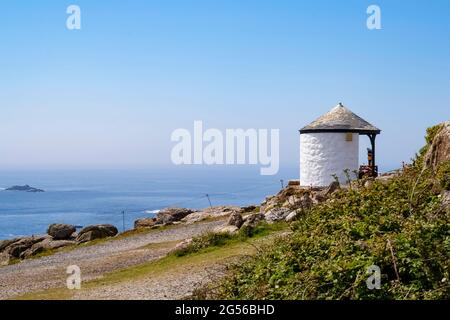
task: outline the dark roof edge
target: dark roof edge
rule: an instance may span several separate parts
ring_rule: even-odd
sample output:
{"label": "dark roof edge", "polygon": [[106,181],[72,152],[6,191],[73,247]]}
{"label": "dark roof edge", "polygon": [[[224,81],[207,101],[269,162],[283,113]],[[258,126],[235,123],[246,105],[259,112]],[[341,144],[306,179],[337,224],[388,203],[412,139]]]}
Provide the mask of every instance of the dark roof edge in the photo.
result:
{"label": "dark roof edge", "polygon": [[376,129],[377,130],[359,129],[301,129],[299,130],[300,134],[311,133],[329,133],[334,132],[345,133],[349,132],[350,133],[369,134],[380,134],[382,130]]}

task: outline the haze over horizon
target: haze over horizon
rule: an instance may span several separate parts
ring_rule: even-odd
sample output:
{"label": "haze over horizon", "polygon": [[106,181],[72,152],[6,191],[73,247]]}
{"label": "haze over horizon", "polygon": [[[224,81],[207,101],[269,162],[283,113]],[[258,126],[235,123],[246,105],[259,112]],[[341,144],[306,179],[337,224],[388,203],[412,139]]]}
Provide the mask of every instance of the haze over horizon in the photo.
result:
{"label": "haze over horizon", "polygon": [[[206,128],[249,128],[280,129],[280,168],[294,168],[299,162],[299,129],[341,102],[352,111],[382,130],[377,140],[377,161],[381,167],[394,168],[413,157],[424,143],[423,137],[427,127],[450,119],[450,39],[449,2],[416,0],[407,2],[377,1],[382,13],[382,30],[366,29],[367,7],[374,2],[353,0],[342,3],[321,0],[308,3],[291,0],[281,2],[273,0],[225,1],[134,1],[132,6],[122,1],[95,2],[86,0],[58,1],[43,0],[34,2],[10,1],[3,3],[0,12],[0,38],[2,42],[0,53],[0,171],[48,168],[127,168],[172,167],[170,153],[174,143],[170,141],[170,134],[177,128],[193,129],[194,120],[202,120]],[[72,3],[81,7],[82,30],[68,30],[66,9]],[[365,161],[365,146],[369,146],[369,139],[360,137],[361,162]]]}

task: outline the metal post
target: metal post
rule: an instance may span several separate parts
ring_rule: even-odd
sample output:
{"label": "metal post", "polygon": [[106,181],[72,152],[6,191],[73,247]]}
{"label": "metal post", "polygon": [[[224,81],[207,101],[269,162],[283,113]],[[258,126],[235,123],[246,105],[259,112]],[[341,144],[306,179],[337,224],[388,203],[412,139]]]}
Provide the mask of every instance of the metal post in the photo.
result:
{"label": "metal post", "polygon": [[375,173],[376,161],[375,162],[376,157],[375,148],[375,144],[376,134],[370,134],[369,137],[371,142],[372,152],[372,176],[375,177],[376,177]]}
{"label": "metal post", "polygon": [[212,206],[209,195],[207,193],[206,196],[209,202],[210,207],[212,208]]}
{"label": "metal post", "polygon": [[122,211],[123,221],[123,232],[125,232],[125,211]]}

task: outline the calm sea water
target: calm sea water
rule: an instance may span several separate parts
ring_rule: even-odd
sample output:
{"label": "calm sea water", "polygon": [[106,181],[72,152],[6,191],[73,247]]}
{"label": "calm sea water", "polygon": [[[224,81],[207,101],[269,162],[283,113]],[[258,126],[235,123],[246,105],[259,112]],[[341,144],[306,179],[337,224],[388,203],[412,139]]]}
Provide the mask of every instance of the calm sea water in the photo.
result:
{"label": "calm sea water", "polygon": [[288,180],[297,177],[298,172],[296,168],[281,170],[278,176],[260,176],[258,168],[229,167],[225,168],[195,167],[177,167],[172,169],[144,170],[124,170],[54,171],[0,172],[0,188],[4,189],[11,186],[28,184],[34,187],[44,189],[45,193],[31,193],[4,191],[0,189],[0,239],[4,239],[28,235],[45,233],[48,225],[54,223],[65,223],[83,226],[92,224],[107,223],[117,226],[119,230],[123,230],[123,215],[125,219],[125,229],[131,229],[136,218],[151,217],[156,210],[171,206],[202,208],[210,205],[205,195],[209,193],[212,205],[232,204],[237,205],[259,204],[268,195],[278,192],[280,188],[280,179]]}

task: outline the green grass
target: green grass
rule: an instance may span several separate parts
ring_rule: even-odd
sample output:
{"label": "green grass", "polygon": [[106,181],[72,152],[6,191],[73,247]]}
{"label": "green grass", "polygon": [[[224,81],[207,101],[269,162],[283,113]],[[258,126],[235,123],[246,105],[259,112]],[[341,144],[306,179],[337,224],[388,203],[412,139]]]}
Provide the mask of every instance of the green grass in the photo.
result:
{"label": "green grass", "polygon": [[195,253],[208,248],[216,248],[235,243],[244,242],[253,239],[257,239],[278,231],[288,229],[288,224],[284,222],[272,223],[274,224],[261,223],[255,227],[249,227],[245,226],[240,229],[238,233],[234,234],[224,233],[217,233],[211,232],[194,238],[191,244],[185,248],[179,249],[173,252],[174,255],[179,257]]}

